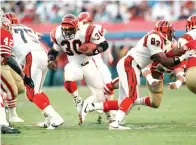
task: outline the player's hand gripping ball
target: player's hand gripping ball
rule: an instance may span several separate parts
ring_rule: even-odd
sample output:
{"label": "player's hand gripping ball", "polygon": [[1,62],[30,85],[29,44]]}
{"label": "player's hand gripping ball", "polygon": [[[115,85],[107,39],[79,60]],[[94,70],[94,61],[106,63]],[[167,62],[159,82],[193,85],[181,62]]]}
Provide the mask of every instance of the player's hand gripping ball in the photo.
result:
{"label": "player's hand gripping ball", "polygon": [[86,43],[82,44],[79,48],[79,51],[83,53],[88,56],[90,56],[94,54],[93,51],[94,50],[97,48],[97,45],[93,43],[89,42],[90,43]]}

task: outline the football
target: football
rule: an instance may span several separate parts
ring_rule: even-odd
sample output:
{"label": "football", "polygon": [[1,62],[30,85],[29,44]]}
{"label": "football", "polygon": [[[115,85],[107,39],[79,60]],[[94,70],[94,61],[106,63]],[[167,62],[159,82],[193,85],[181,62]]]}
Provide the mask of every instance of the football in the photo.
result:
{"label": "football", "polygon": [[96,49],[97,45],[93,43],[89,42],[90,43],[86,43],[82,44],[79,48],[79,51],[82,52],[87,55],[92,55],[94,49]]}

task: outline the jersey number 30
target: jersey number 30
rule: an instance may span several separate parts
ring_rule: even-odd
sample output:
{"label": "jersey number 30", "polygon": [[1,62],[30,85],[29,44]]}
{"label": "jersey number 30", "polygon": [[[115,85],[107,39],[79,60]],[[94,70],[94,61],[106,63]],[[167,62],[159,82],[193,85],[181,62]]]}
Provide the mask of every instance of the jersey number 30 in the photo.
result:
{"label": "jersey number 30", "polygon": [[[73,56],[75,54],[79,55],[82,54],[82,53],[78,51],[78,48],[81,46],[82,42],[78,39],[75,40],[71,43],[67,40],[63,40],[61,43],[61,46],[64,46],[66,50],[66,54],[70,56]],[[71,46],[72,44],[72,47],[71,48]],[[70,49],[72,48],[73,48],[74,49]]]}

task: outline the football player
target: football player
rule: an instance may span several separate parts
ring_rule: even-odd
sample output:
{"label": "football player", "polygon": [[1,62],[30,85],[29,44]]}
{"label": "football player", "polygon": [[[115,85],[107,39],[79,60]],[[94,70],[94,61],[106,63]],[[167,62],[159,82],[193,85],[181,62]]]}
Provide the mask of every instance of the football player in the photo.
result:
{"label": "football player", "polygon": [[19,75],[23,78],[24,84],[30,88],[34,88],[34,85],[32,80],[25,75],[22,71],[15,58],[11,53],[11,50],[13,46],[12,27],[12,25],[10,21],[6,18],[2,17],[0,18],[1,32],[1,40],[0,47],[1,63],[0,67],[1,71],[1,78],[0,82],[1,86],[0,93],[1,93],[0,100],[0,125],[2,126],[1,131],[3,133],[20,133],[20,130],[9,127],[9,124],[6,119],[4,104],[3,100],[9,99],[8,100],[12,99],[12,97],[15,97],[11,88],[12,85],[16,85],[15,84],[14,80],[10,71],[10,67],[11,68]]}
{"label": "football player", "polygon": [[[110,72],[107,66],[104,62],[102,58],[101,54],[100,54],[93,56],[93,60],[95,60],[97,65],[97,67],[99,71],[101,74],[102,80],[103,78],[104,85],[105,85],[110,82],[112,81],[111,73]],[[84,25],[92,24],[92,19],[91,15],[87,12],[81,12],[78,17],[79,23],[79,24]],[[100,35],[104,35],[106,32],[106,31],[103,27],[102,25],[95,24],[95,26],[99,29],[99,33]],[[112,63],[113,59],[111,52],[108,48],[106,51],[106,52],[109,58],[109,62]],[[104,94],[107,95],[107,99],[111,100],[113,97],[114,93],[112,92],[108,93],[110,94]]]}
{"label": "football player", "polygon": [[[24,120],[18,117],[17,113],[16,112],[16,96],[24,92],[25,89],[23,81],[21,77],[11,68],[7,65],[2,66],[3,70],[2,69],[2,74],[6,73],[7,76],[7,71],[12,73],[8,73],[8,75],[12,74],[10,75],[12,76],[6,77],[11,80],[6,80],[4,81],[9,82],[11,81],[12,85],[11,83],[8,91],[13,93],[12,96],[8,93],[9,94],[11,99],[7,99],[6,102],[8,107],[9,113],[9,122],[24,122]],[[4,12],[1,8],[0,10],[0,17],[2,17],[4,13]]]}
{"label": "football player", "polygon": [[50,102],[47,95],[42,91],[42,87],[44,82],[47,71],[47,55],[43,48],[41,46],[39,41],[39,37],[36,32],[32,29],[24,25],[20,24],[19,24],[17,16],[13,13],[5,13],[3,16],[7,18],[12,22],[13,30],[12,30],[14,41],[14,46],[12,50],[18,60],[20,64],[24,66],[24,71],[25,75],[32,79],[35,85],[34,89],[29,87],[30,86],[26,86],[26,95],[29,100],[30,101],[34,103],[40,110],[42,110],[45,117],[45,122],[40,126],[47,127],[47,129],[53,129],[59,126],[64,123],[64,121],[60,115],[56,112],[50,104]]}
{"label": "football player", "polygon": [[[56,68],[56,64],[55,60],[57,55],[59,51],[64,51],[67,55],[68,59],[68,63],[64,69],[64,86],[67,91],[73,96],[74,101],[76,105],[77,111],[80,114],[82,107],[83,101],[79,94],[76,82],[77,80],[81,80],[84,78],[86,82],[92,93],[92,95],[87,99],[96,102],[105,100],[105,97],[103,91],[104,84],[101,77],[100,73],[97,68],[97,63],[92,56],[97,54],[103,52],[108,48],[108,44],[103,35],[100,34],[98,29],[93,25],[90,24],[86,25],[80,25],[78,28],[78,19],[74,15],[68,14],[62,18],[61,25],[57,26],[51,33],[51,40],[53,43],[53,48],[49,50],[48,55],[48,66],[51,70]],[[110,113],[106,113],[109,121],[112,118]],[[82,52],[85,48],[87,50]],[[82,123],[81,119],[79,123]],[[90,50],[91,53],[87,52]],[[91,56],[86,56],[90,54]]]}
{"label": "football player", "polygon": [[[195,44],[196,38],[196,15],[195,15],[188,17],[186,24],[186,32],[180,39],[179,37],[178,43],[179,47],[181,47],[185,45],[187,48],[187,50],[191,49],[196,51],[196,42]],[[188,59],[186,67],[186,76],[185,76],[187,88],[192,92],[195,94],[196,94],[196,76],[195,78],[196,70],[196,56],[193,56]]]}
{"label": "football player", "polygon": [[[112,81],[112,77],[110,72],[107,66],[104,62],[102,58],[101,54],[96,54],[98,55],[93,56],[93,60],[96,62],[97,68],[99,71],[101,75],[104,85],[105,85]],[[92,20],[93,20],[91,16],[88,12],[81,12],[78,17],[79,25],[87,25],[92,24]],[[111,63],[112,63],[113,59],[113,57],[111,53],[111,50],[108,48],[106,51],[108,59],[108,62]],[[106,31],[103,27],[102,25],[95,24],[95,25],[99,30],[100,35],[104,35],[106,32]],[[112,92],[111,90],[110,93],[105,93],[105,96],[106,94],[108,100],[111,100],[113,98],[114,94],[113,90]],[[101,118],[103,117],[99,116],[97,121],[99,122],[97,123],[101,123]],[[100,110],[97,110],[98,113],[102,113],[104,111]],[[89,100],[90,98],[90,97],[87,99],[92,102],[93,101]]]}
{"label": "football player", "polygon": [[[111,110],[118,110],[115,117],[115,121],[109,124],[109,129],[115,129],[119,130],[130,129],[130,128],[119,125],[119,123],[129,111],[139,95],[138,89],[138,85],[140,80],[140,73],[142,69],[143,69],[155,60],[164,66],[169,67],[177,65],[181,62],[188,59],[192,55],[196,53],[192,51],[188,51],[183,55],[179,57],[175,57],[171,58],[167,57],[165,53],[171,48],[166,41],[171,41],[173,37],[173,28],[171,24],[167,21],[161,21],[157,22],[154,30],[148,33],[137,43],[136,47],[132,48],[117,64],[117,69],[119,77],[119,96],[118,101],[108,101],[101,103],[90,103],[83,106],[84,110],[82,109],[82,117],[83,122],[88,112],[98,109],[104,110],[104,112]],[[183,49],[185,48],[180,48]]]}

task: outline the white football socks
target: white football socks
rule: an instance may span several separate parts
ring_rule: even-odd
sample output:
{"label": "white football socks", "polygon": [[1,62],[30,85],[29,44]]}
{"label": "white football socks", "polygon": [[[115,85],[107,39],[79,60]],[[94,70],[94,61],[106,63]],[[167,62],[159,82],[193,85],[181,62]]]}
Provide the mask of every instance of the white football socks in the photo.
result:
{"label": "white football socks", "polygon": [[9,125],[9,124],[6,119],[5,109],[3,100],[1,96],[0,97],[0,125],[10,126]]}

